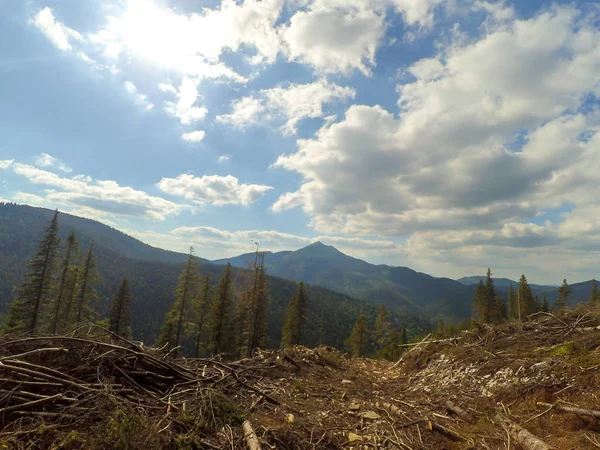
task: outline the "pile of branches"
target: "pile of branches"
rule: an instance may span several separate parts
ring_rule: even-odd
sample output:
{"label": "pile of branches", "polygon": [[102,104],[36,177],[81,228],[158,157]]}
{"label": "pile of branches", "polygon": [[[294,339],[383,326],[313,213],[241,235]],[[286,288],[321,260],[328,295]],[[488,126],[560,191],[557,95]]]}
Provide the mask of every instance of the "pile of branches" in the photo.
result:
{"label": "pile of branches", "polygon": [[[155,350],[145,349],[142,345],[123,339],[104,330],[101,337],[96,332],[93,338],[80,330],[65,336],[4,337],[0,342],[0,439],[12,438],[22,442],[40,434],[40,428],[46,433],[55,430],[88,430],[96,424],[102,424],[99,428],[106,429],[108,419],[112,417],[114,427],[123,427],[127,412],[143,413],[143,420],[137,422],[138,429],[141,425],[147,428],[146,432],[162,436],[187,436],[206,448],[221,448],[216,444],[210,444],[217,431],[237,422],[242,423],[242,412],[251,410],[259,405],[278,404],[276,400],[254,385],[256,374],[268,371],[271,365],[261,360],[247,360],[244,368],[237,363],[226,364],[216,359],[172,360]],[[124,434],[127,430],[117,429],[115,435]],[[121,412],[121,416],[114,416],[115,411]]]}

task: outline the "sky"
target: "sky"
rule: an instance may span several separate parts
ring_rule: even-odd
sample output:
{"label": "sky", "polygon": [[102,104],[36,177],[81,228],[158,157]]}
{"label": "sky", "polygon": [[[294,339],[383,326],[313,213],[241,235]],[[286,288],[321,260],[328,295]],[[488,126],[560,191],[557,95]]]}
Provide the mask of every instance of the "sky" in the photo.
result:
{"label": "sky", "polygon": [[531,282],[559,284],[565,276],[571,283],[600,277],[600,5],[596,1],[367,0],[1,0],[0,9],[0,200],[51,208],[98,220],[154,246],[185,252],[191,244],[199,256],[214,259],[253,251],[253,240],[265,251],[294,250],[318,240],[370,262],[409,267],[438,276],[458,277],[484,273],[489,266],[495,275],[516,278],[524,272]]}

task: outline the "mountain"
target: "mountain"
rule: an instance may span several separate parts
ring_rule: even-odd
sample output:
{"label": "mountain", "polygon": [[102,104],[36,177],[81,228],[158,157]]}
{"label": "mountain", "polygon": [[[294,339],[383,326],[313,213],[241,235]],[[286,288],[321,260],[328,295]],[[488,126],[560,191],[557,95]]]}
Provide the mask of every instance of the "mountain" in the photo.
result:
{"label": "mountain", "polygon": [[[512,285],[514,289],[518,286],[519,282],[506,278],[493,278],[494,284],[496,287],[503,291],[508,291],[508,287]],[[463,277],[457,280],[459,283],[466,285],[477,285],[481,279],[485,282],[487,276],[469,276],[467,277]],[[541,292],[547,291],[556,290],[558,286],[554,285],[545,285],[531,284],[530,282],[530,286],[534,294],[543,293]]]}
{"label": "mountain", "polygon": [[[471,316],[471,307],[475,288],[447,278],[438,278],[403,267],[392,267],[385,265],[375,265],[346,255],[335,248],[316,241],[315,243],[295,251],[265,252],[265,264],[270,274],[297,281],[303,281],[328,288],[377,305],[384,304],[392,309],[406,313],[418,314],[428,317],[443,316],[456,320],[464,319]],[[248,261],[252,259],[252,254],[246,254],[231,258],[215,260],[214,263],[223,265],[228,262],[237,267],[246,267]]]}
{"label": "mountain", "polygon": [[[100,299],[97,307],[100,317],[105,317],[111,300],[117,292],[121,278],[128,278],[132,289],[132,309],[134,338],[153,344],[165,315],[174,300],[173,291],[187,255],[151,247],[115,229],[95,221],[61,213],[59,217],[60,237],[64,239],[71,229],[75,230],[84,251],[93,240],[100,278],[98,289]],[[0,204],[0,312],[5,312],[25,272],[27,262],[35,252],[44,227],[52,216],[53,210],[10,204]],[[377,306],[319,286],[308,286],[309,298],[307,328],[305,334],[306,343],[312,347],[319,342],[321,318],[325,318],[324,343],[341,348],[359,314],[364,312],[372,324],[377,314]],[[271,294],[268,331],[271,346],[278,346],[286,308],[296,286],[296,282],[269,275]],[[394,318],[398,325],[406,325],[413,335],[422,333],[430,327],[429,321],[410,316],[401,318]],[[212,284],[216,284],[224,268],[200,258],[202,274],[210,274]],[[243,271],[235,269],[234,274],[238,286]]]}

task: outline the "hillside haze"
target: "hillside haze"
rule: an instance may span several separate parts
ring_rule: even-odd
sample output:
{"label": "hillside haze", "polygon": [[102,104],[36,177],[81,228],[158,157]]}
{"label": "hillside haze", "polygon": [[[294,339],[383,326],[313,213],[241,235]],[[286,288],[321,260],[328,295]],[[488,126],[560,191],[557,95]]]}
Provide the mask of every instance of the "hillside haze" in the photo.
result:
{"label": "hillside haze", "polygon": [[[124,278],[128,278],[132,289],[132,302],[133,332],[135,338],[150,343],[154,342],[166,313],[172,305],[177,278],[183,268],[187,255],[151,247],[115,229],[95,221],[61,213],[59,217],[60,236],[63,240],[70,230],[75,229],[83,252],[93,240],[100,278],[98,289],[100,299],[96,308],[102,317],[106,316],[110,302],[116,293],[120,282]],[[53,215],[51,210],[27,206],[0,203],[0,312],[6,312],[25,273],[27,263],[35,253],[44,228]],[[321,317],[327,317],[323,343],[341,348],[357,317],[363,311],[372,323],[377,313],[377,306],[319,286],[309,286],[309,309],[305,338],[308,345],[319,344]],[[296,282],[274,276],[269,276],[271,299],[269,310],[268,333],[271,347],[278,347],[287,304],[296,289]],[[402,317],[395,316],[394,320],[398,326],[406,325],[413,335],[427,330],[430,325],[428,321],[415,315],[406,314]],[[224,268],[199,257],[201,273],[210,275],[211,283],[215,286]],[[239,285],[241,281],[241,270],[234,270],[234,278]]]}

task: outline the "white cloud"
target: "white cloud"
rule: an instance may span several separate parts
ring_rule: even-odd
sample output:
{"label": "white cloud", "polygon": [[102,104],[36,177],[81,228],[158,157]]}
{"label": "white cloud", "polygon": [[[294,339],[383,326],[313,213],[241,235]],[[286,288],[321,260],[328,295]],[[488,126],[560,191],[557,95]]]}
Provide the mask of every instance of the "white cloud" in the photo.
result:
{"label": "white cloud", "polygon": [[178,91],[177,90],[172,84],[166,83],[159,83],[158,87],[161,91],[166,93],[177,94]]}
{"label": "white cloud", "polygon": [[33,184],[47,186],[43,197],[39,195],[20,192],[17,197],[23,201],[33,201],[37,204],[43,203],[47,207],[60,207],[69,211],[84,210],[88,212],[87,216],[92,215],[96,217],[113,216],[129,216],[142,217],[154,220],[164,220],[167,216],[179,214],[184,207],[159,197],[152,196],[142,191],[126,186],[120,186],[117,182],[110,180],[93,180],[88,176],[62,177],[56,174],[30,165],[19,163],[13,163],[12,169],[15,173],[24,177]]}
{"label": "white cloud", "polygon": [[235,101],[232,105],[232,114],[218,116],[217,120],[224,123],[230,123],[237,127],[241,127],[260,122],[265,122],[282,118],[286,121],[281,128],[284,135],[295,135],[298,122],[303,119],[324,117],[323,105],[338,101],[342,102],[354,98],[356,93],[354,89],[340,86],[325,79],[321,79],[315,82],[307,84],[293,84],[261,90],[259,94],[260,98],[246,97]]}
{"label": "white cloud", "polygon": [[142,106],[148,110],[154,108],[154,104],[153,104],[148,100],[148,96],[139,92],[136,86],[133,82],[129,81],[125,81],[124,84],[125,88],[134,98],[136,104]]}
{"label": "white cloud", "polygon": [[274,188],[265,185],[251,184],[240,184],[238,179],[231,175],[224,176],[214,175],[206,175],[201,177],[197,177],[187,174],[182,174],[175,178],[163,178],[157,185],[162,191],[168,194],[185,198],[199,204],[203,204],[207,203],[219,206],[224,205],[247,205],[255,202],[262,198],[265,192]]}
{"label": "white cloud", "polygon": [[68,51],[72,50],[71,39],[79,41],[83,40],[81,34],[74,30],[57,21],[51,8],[45,7],[37,12],[32,18],[31,21],[55,47],[63,51]]}
{"label": "white cloud", "polygon": [[[176,92],[178,99],[178,103],[170,102],[166,102],[165,110],[171,115],[178,118],[182,124],[188,125],[190,124],[204,119],[208,111],[205,107],[201,107],[195,106],[198,97],[198,93],[196,85],[194,81],[187,77],[184,77],[179,88]],[[165,92],[170,92],[174,91],[174,87],[170,85],[160,85],[159,88]]]}
{"label": "white cloud", "polygon": [[231,157],[230,155],[220,155],[218,159],[218,163],[226,163],[230,162],[232,158]]}
{"label": "white cloud", "polygon": [[0,169],[6,169],[10,167],[13,164],[14,160],[0,160]]}
{"label": "white cloud", "polygon": [[52,156],[47,153],[41,153],[36,160],[35,163],[36,166],[46,168],[55,168],[63,172],[69,173],[72,172],[72,169],[60,161],[56,158]]}
{"label": "white cloud", "polygon": [[201,130],[197,130],[197,131],[190,132],[182,134],[182,139],[186,141],[187,142],[195,143],[200,142],[203,140],[205,136],[205,132]]}
{"label": "white cloud", "polygon": [[422,27],[430,27],[433,25],[434,17],[434,9],[444,2],[446,0],[391,0],[392,5],[394,5],[398,11],[402,13],[405,21],[408,25],[418,25]]}
{"label": "white cloud", "polygon": [[309,237],[290,234],[272,230],[243,230],[229,231],[207,226],[201,226],[189,227],[185,226],[176,228],[167,233],[161,233],[149,231],[123,230],[127,233],[151,245],[172,250],[186,252],[192,244],[199,255],[205,258],[214,259],[234,256],[254,251],[253,241],[259,243],[261,251],[272,251],[295,250],[306,246],[316,241],[320,241],[327,245],[332,245],[345,253],[356,257],[369,259],[384,254],[404,255],[405,249],[391,241],[368,239],[352,238],[341,236],[323,236]]}
{"label": "white cloud", "polygon": [[[407,236],[422,231],[501,229],[504,224],[526,220],[545,208],[556,208],[566,201],[591,202],[597,184],[592,174],[600,164],[598,138],[582,140],[581,136],[598,132],[600,119],[596,111],[575,113],[588,94],[600,94],[600,31],[584,21],[573,6],[554,7],[533,18],[495,26],[490,24],[482,38],[471,44],[456,43],[432,59],[419,62],[408,68],[416,79],[398,86],[400,113],[397,117],[377,106],[351,106],[341,122],[324,126],[313,139],[299,140],[297,153],[280,157],[275,166],[298,172],[305,178],[299,190],[282,195],[272,208],[277,211],[300,205],[312,219],[312,225],[319,231],[333,233]],[[515,141],[515,135],[524,134],[526,143],[521,149]]]}
{"label": "white cloud", "polygon": [[280,26],[280,33],[283,38],[285,47],[289,59],[307,64],[324,73],[349,73],[356,68],[368,76],[371,67],[375,65],[375,53],[385,31],[384,11],[372,9],[370,2],[341,2],[326,0],[314,1],[306,10],[297,11],[291,18],[288,24]]}

